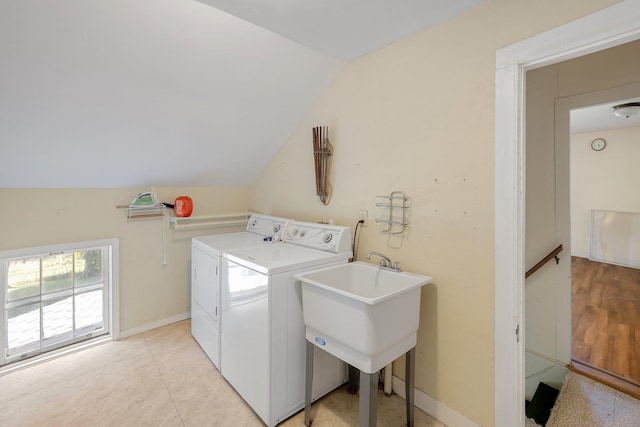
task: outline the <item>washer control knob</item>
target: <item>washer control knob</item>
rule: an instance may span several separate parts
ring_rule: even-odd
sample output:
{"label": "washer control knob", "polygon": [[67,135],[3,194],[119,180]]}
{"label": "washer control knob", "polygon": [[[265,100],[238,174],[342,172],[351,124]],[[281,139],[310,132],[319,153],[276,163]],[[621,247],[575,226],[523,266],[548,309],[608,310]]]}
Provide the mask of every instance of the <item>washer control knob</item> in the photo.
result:
{"label": "washer control knob", "polygon": [[293,236],[297,236],[298,234],[298,229],[293,229],[291,233]]}
{"label": "washer control knob", "polygon": [[273,232],[276,233],[280,231],[281,227],[281,225],[279,224],[277,224],[273,226]]}
{"label": "washer control knob", "polygon": [[333,236],[332,234],[328,233],[324,235],[323,239],[324,243],[328,243],[332,240]]}

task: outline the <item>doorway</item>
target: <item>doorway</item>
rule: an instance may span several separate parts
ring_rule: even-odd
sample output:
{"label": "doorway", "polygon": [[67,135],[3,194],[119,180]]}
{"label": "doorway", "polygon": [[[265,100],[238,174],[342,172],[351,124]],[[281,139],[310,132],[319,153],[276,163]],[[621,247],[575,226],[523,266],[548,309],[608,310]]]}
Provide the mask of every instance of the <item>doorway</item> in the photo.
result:
{"label": "doorway", "polygon": [[524,327],[524,199],[525,193],[524,182],[525,138],[523,133],[524,115],[524,75],[527,70],[562,61],[635,40],[640,39],[640,8],[637,0],[626,0],[594,14],[499,50],[496,54],[496,164],[495,187],[495,278],[496,282],[495,305],[495,411],[496,427],[522,425],[524,421],[524,342],[521,338],[521,332]]}
{"label": "doorway", "polygon": [[[623,170],[636,170],[632,155],[616,154],[621,148],[621,139],[616,137],[616,147],[603,148],[592,141],[601,142],[592,132],[609,124],[605,119],[618,119],[611,114],[606,103],[640,93],[640,80],[637,74],[638,65],[627,59],[640,53],[640,41],[634,41],[587,55],[532,70],[526,73],[526,159],[525,264],[527,268],[534,265],[555,247],[563,245],[558,262],[550,262],[526,279],[525,296],[525,334],[526,352],[525,361],[526,389],[525,398],[530,400],[541,382],[561,389],[568,367],[572,362],[572,336],[580,334],[578,345],[584,354],[591,351],[596,334],[602,345],[604,338],[614,340],[614,334],[597,334],[596,323],[602,328],[616,327],[624,323],[607,323],[607,313],[599,307],[576,304],[576,315],[572,318],[572,255],[589,258],[590,212],[595,208],[634,210],[629,207],[636,200],[624,195],[633,194],[633,181],[623,187],[627,178],[621,175]],[[599,105],[601,119],[593,116],[587,106]],[[605,175],[619,175],[618,187],[611,187],[614,179]],[[600,345],[594,348],[594,360],[602,357],[598,352]],[[584,133],[577,141],[572,141],[572,134]],[[599,313],[599,317],[591,318],[589,310]],[[585,334],[585,323],[593,320]],[[581,187],[571,187],[571,182],[580,183]],[[598,64],[607,64],[606,68],[598,69]],[[618,351],[624,348],[618,340]],[[622,126],[614,120],[613,126]],[[579,294],[587,291],[583,286]],[[615,193],[618,200],[611,199]]]}
{"label": "doorway", "polygon": [[[640,301],[640,249],[636,249],[640,240],[640,201],[636,196],[635,184],[640,178],[635,162],[640,156],[640,116],[616,117],[612,112],[613,107],[631,102],[638,102],[640,98],[614,99],[616,95],[601,93],[609,102],[571,109],[570,166],[571,200],[572,310],[572,363],[576,369],[591,377],[637,397],[640,396],[640,336],[636,340],[636,332],[640,330],[640,319],[637,315],[637,308]],[[627,86],[626,96],[640,95],[637,87]]]}

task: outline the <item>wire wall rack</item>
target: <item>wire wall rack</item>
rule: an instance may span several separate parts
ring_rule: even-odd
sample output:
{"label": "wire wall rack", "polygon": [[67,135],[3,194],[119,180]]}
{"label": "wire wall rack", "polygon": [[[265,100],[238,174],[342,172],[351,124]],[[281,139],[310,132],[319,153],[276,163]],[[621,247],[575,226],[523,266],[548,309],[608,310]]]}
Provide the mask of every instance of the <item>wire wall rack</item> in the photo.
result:
{"label": "wire wall rack", "polygon": [[399,235],[403,234],[405,230],[409,225],[409,210],[411,206],[411,201],[403,191],[392,191],[389,195],[377,196],[376,206],[380,208],[381,212],[375,221],[383,224],[382,232],[390,234]]}

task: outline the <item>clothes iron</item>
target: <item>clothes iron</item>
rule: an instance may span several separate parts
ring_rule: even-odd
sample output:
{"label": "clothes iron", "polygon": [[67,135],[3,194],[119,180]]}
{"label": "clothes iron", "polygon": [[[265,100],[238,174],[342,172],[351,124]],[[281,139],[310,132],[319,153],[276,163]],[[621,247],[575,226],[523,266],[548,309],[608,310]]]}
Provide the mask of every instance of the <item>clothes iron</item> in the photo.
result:
{"label": "clothes iron", "polygon": [[162,203],[159,203],[155,192],[151,191],[152,192],[147,192],[139,193],[132,201],[129,206],[130,208],[151,207],[162,206]]}

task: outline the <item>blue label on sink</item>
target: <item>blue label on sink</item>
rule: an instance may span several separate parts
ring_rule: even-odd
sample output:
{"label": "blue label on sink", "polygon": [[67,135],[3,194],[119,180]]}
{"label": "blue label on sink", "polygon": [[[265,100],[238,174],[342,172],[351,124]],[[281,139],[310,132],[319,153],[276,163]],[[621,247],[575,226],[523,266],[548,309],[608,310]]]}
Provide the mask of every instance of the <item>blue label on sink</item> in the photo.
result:
{"label": "blue label on sink", "polygon": [[325,346],[326,344],[325,340],[323,340],[323,339],[319,337],[315,337],[315,342],[321,346]]}

